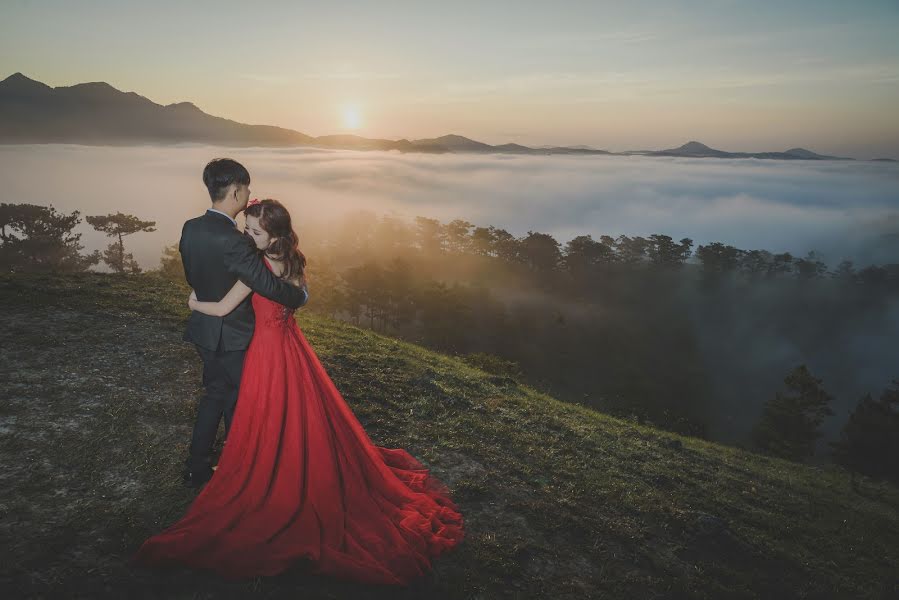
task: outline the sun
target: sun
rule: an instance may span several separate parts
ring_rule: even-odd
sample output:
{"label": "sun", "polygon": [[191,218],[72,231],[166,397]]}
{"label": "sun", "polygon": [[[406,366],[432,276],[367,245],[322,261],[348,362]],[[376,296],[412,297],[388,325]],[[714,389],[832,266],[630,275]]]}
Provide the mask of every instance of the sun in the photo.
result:
{"label": "sun", "polygon": [[343,109],[343,124],[346,129],[357,129],[361,127],[362,121],[360,110],[357,105],[346,105]]}

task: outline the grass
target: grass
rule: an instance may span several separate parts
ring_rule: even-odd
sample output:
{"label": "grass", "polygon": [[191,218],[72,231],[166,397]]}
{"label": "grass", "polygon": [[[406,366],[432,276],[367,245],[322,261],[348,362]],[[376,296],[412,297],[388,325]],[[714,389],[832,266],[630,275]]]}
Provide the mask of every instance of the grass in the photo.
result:
{"label": "grass", "polygon": [[2,322],[0,431],[0,594],[4,597],[156,597],[451,598],[881,598],[899,593],[899,488],[862,478],[860,491],[852,491],[848,474],[837,468],[800,465],[650,428],[555,400],[509,378],[490,375],[454,358],[301,310],[296,320],[340,391],[377,445],[406,448],[449,486],[466,519],[466,540],[436,561],[432,572],[406,589],[384,588],[295,572],[234,583],[183,568],[162,572],[130,568],[125,562],[145,538],[181,517],[195,494],[178,483],[201,388],[201,362],[192,346],[181,341],[188,288],[152,276],[79,275],[0,275],[0,318]]}

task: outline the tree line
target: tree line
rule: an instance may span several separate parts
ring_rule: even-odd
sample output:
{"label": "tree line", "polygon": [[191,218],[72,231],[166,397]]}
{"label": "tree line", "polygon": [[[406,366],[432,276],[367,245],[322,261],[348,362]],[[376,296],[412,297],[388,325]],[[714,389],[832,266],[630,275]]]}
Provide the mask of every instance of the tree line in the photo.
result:
{"label": "tree line", "polygon": [[[753,437],[756,447],[770,454],[793,461],[801,461],[814,455],[816,441],[821,435],[818,428],[825,416],[834,414],[830,406],[833,396],[824,389],[821,379],[813,376],[806,365],[802,364],[793,369],[784,380],[787,392],[777,392],[773,398],[766,402],[762,416],[753,429]],[[856,472],[899,483],[899,380],[894,379],[876,400],[869,392],[860,398],[841,430],[839,440],[828,443],[833,449],[833,460],[848,469],[852,475],[852,485],[857,487]]]}
{"label": "tree line", "polygon": [[86,216],[86,220],[94,229],[114,238],[103,253],[96,251],[85,255],[80,252],[85,248],[80,242],[81,234],[73,233],[73,229],[81,223],[80,210],[67,214],[58,212],[53,206],[1,203],[0,208],[0,266],[7,271],[83,272],[103,261],[116,273],[140,273],[141,269],[131,253],[125,251],[124,238],[135,233],[156,231],[154,222],[141,220],[134,216],[119,212],[115,214]]}
{"label": "tree line", "polygon": [[[707,437],[707,419],[721,401],[706,386],[714,371],[702,365],[696,332],[685,315],[686,305],[698,306],[702,321],[735,318],[723,310],[750,290],[766,285],[772,298],[802,298],[788,309],[772,300],[767,326],[789,331],[803,314],[813,323],[836,322],[822,311],[835,302],[817,303],[814,295],[839,289],[844,308],[830,307],[836,313],[874,310],[899,290],[897,264],[858,268],[846,259],[830,270],[812,250],[803,258],[760,250],[743,250],[716,241],[693,249],[693,240],[657,234],[645,237],[580,235],[562,245],[550,235],[530,230],[519,238],[498,227],[479,227],[461,219],[445,223],[419,215],[411,222],[365,211],[346,216],[339,224],[302,231],[301,244],[310,260],[308,277],[313,294],[308,309],[459,356],[497,376],[525,382],[561,398],[673,431]],[[81,254],[80,235],[72,233],[81,213],[59,214],[51,207],[4,204],[0,206],[0,259],[7,270],[85,271],[103,260],[114,273],[135,274],[142,272],[125,246],[125,236],[154,230],[155,223],[124,214],[87,216],[87,222],[114,239],[103,253]],[[822,420],[833,415],[832,400],[803,364],[784,380],[789,390],[767,401],[749,436],[754,449],[798,461],[813,455]],[[895,474],[896,438],[896,390],[886,390],[877,402],[868,395],[859,401],[833,446],[833,459],[864,473]],[[165,247],[157,274],[184,281],[176,245]]]}
{"label": "tree line", "polygon": [[[693,239],[684,238],[676,242],[665,234],[632,237],[601,235],[597,241],[590,234],[577,236],[563,245],[549,234],[531,231],[518,238],[502,228],[477,226],[459,218],[445,224],[436,219],[416,215],[412,225],[388,215],[379,220],[374,214],[363,211],[362,216],[371,219],[371,227],[364,235],[351,238],[354,245],[365,245],[389,237],[387,248],[393,251],[419,251],[430,254],[469,255],[494,258],[541,272],[563,271],[575,275],[583,275],[614,266],[643,266],[678,270],[692,257],[700,266],[703,276],[712,279],[728,273],[740,273],[750,278],[792,275],[803,280],[827,276],[858,283],[882,283],[899,280],[899,265],[872,266],[857,270],[851,260],[843,260],[831,271],[813,249],[802,259],[789,253],[772,253],[766,250],[744,250],[719,242],[700,245],[693,251]],[[115,239],[102,254],[98,251],[82,256],[81,234],[71,232],[81,222],[80,210],[67,214],[57,212],[52,206],[1,203],[0,208],[0,249],[6,268],[21,270],[83,271],[103,261],[115,272],[139,273],[141,269],[131,253],[125,251],[124,236],[155,231],[155,223],[122,213],[87,216],[86,221],[97,230]]]}

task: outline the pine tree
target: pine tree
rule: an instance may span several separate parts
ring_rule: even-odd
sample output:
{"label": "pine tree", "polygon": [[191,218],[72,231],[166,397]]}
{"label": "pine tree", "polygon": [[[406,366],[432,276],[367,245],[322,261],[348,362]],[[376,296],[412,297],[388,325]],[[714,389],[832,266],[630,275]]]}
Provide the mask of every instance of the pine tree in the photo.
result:
{"label": "pine tree", "polygon": [[875,401],[870,394],[866,394],[860,400],[844,426],[839,441],[830,443],[834,450],[834,460],[850,470],[855,486],[855,473],[859,472],[873,477],[890,479],[899,483],[899,380],[893,379],[891,387],[883,391],[879,400]]}
{"label": "pine tree", "polygon": [[766,402],[762,417],[753,431],[753,440],[758,447],[780,457],[792,460],[801,460],[814,454],[816,440],[821,435],[817,428],[825,416],[834,414],[828,405],[833,398],[822,389],[820,379],[814,378],[803,363],[794,369],[784,380],[789,393],[776,392],[775,398]]}
{"label": "pine tree", "polygon": [[105,233],[110,237],[117,237],[118,241],[110,244],[103,255],[103,259],[115,272],[120,273],[130,272],[139,273],[140,269],[132,254],[125,252],[123,237],[138,232],[151,232],[156,231],[154,221],[141,221],[136,217],[118,212],[114,215],[98,216],[86,216],[86,221],[97,230]]}
{"label": "pine tree", "polygon": [[3,270],[18,271],[83,272],[100,261],[99,251],[88,255],[79,254],[83,247],[80,242],[81,234],[75,234],[71,231],[81,222],[79,210],[68,214],[57,212],[52,205],[44,206],[29,204],[13,204],[1,203],[0,208],[0,266]]}
{"label": "pine tree", "polygon": [[185,281],[185,275],[181,256],[177,243],[164,247],[162,256],[160,260],[160,266],[157,272],[167,279],[173,281]]}

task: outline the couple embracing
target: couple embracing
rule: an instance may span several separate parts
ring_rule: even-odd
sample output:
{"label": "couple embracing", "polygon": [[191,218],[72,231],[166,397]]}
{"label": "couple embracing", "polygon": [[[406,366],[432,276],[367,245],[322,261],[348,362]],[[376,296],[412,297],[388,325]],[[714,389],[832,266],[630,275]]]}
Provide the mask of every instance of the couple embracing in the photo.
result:
{"label": "couple embracing", "polygon": [[[193,289],[188,302],[191,312],[183,340],[194,343],[202,359],[205,394],[200,401],[183,476],[185,484],[200,490],[183,518],[145,541],[132,559],[135,564],[150,566],[182,565],[215,571],[227,579],[279,574],[293,567],[361,582],[404,585],[429,570],[432,560],[464,538],[463,518],[445,486],[405,450],[380,447],[372,442],[328,375],[294,319],[294,311],[309,301],[304,259],[288,212],[278,200],[249,200],[250,175],[245,167],[232,159],[215,159],[206,166],[202,176],[213,204],[204,215],[185,222],[179,246],[188,283]],[[212,447],[223,416],[226,436],[217,466],[212,464]],[[235,218],[243,211],[246,231],[240,232]]]}

